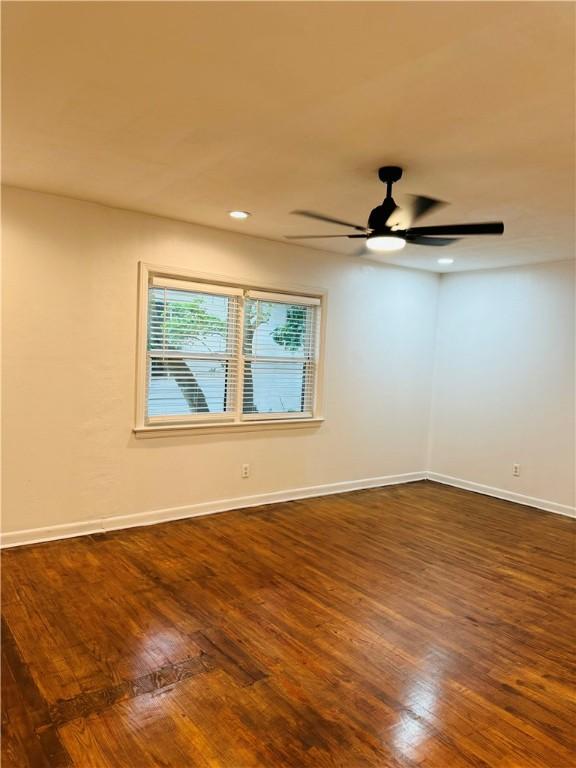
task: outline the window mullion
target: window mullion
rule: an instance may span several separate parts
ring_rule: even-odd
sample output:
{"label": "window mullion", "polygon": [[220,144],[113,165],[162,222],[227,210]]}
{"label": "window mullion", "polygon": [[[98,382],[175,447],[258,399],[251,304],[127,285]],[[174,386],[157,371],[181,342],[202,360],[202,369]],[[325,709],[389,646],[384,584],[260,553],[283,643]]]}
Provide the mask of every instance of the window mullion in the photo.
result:
{"label": "window mullion", "polygon": [[168,307],[167,300],[167,290],[165,287],[163,290],[163,310],[162,314],[163,322],[163,327],[162,348],[165,353],[167,348],[166,341],[167,316],[167,311]]}
{"label": "window mullion", "polygon": [[242,420],[243,410],[244,365],[244,351],[243,353],[244,339],[245,305],[245,300],[244,295],[238,298],[238,314],[236,326],[236,330],[237,336],[236,340],[237,362],[235,415],[235,419],[238,423]]}

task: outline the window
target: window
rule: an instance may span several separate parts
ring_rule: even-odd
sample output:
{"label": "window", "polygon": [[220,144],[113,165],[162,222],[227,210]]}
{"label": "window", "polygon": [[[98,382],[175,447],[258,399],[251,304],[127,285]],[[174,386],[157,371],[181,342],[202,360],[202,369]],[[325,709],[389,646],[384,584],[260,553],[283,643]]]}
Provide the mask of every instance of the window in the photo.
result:
{"label": "window", "polygon": [[317,397],[318,353],[321,301],[320,296],[308,296],[258,290],[234,285],[212,284],[170,275],[143,268],[141,334],[145,344],[139,370],[138,427],[209,425],[318,419]]}
{"label": "window", "polygon": [[238,342],[240,291],[158,277],[151,280],[148,293],[147,345],[148,350],[147,403],[147,419],[179,420],[188,416],[223,415],[235,412],[236,406],[235,399],[238,377]]}

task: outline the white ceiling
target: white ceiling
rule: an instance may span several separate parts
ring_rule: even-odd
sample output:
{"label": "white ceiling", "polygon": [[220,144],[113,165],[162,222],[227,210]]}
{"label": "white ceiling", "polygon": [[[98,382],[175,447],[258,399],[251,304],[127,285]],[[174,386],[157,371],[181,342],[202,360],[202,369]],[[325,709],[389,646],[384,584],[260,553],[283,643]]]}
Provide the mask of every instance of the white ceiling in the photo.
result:
{"label": "white ceiling", "polygon": [[[357,2],[4,2],[3,7],[3,170],[5,183],[62,194],[278,240],[285,234],[340,231],[336,228],[289,215],[294,208],[312,209],[361,223],[385,194],[375,171],[386,162],[403,165],[406,174],[396,192],[417,192],[453,202],[421,223],[429,224],[503,219],[507,228],[504,237],[473,238],[445,249],[410,246],[386,261],[435,271],[489,267],[574,258],[574,7],[573,3]],[[305,246],[353,254],[359,242],[344,240],[308,241]],[[225,212],[236,207],[254,212],[247,222],[232,221]],[[440,268],[435,259],[450,254],[455,260],[453,267]]]}

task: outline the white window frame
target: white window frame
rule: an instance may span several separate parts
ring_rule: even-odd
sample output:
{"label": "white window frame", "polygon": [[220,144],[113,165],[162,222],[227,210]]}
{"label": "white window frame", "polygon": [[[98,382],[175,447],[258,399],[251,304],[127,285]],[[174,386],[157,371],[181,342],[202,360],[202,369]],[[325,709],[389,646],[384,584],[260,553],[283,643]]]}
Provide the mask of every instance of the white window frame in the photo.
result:
{"label": "white window frame", "polygon": [[[167,267],[139,262],[139,283],[136,374],[136,414],[134,432],[139,436],[150,437],[188,433],[203,433],[217,431],[248,431],[285,428],[310,428],[322,423],[321,402],[326,306],[326,293],[318,289],[242,283],[224,276],[203,274],[181,268]],[[153,280],[177,287],[195,290],[205,287],[208,292],[230,291],[240,295],[239,324],[243,327],[244,298],[258,298],[270,301],[302,303],[318,306],[314,364],[313,405],[311,413],[296,414],[290,413],[243,414],[243,385],[244,361],[242,333],[238,333],[238,349],[237,353],[238,375],[235,397],[235,410],[227,414],[191,414],[187,416],[171,416],[147,417],[148,376],[148,355],[147,342],[148,326],[149,288]]]}

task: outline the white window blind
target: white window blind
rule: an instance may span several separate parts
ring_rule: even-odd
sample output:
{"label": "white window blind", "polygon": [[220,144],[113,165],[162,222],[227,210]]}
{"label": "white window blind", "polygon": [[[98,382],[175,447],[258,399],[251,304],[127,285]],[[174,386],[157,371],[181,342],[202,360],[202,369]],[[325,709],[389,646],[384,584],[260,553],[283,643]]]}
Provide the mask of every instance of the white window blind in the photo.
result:
{"label": "white window blind", "polygon": [[208,292],[210,288],[201,286],[202,293],[194,286],[194,291],[152,286],[149,290],[148,323],[148,369],[147,414],[150,420],[166,419],[177,420],[184,418],[206,418],[234,413],[236,407],[235,396],[237,391],[238,371],[239,296]]}
{"label": "white window blind", "polygon": [[288,301],[279,294],[275,299],[249,297],[245,299],[244,309],[243,374],[243,415],[253,418],[255,414],[305,416],[312,416],[313,412],[316,374],[317,304],[301,303],[297,297],[290,297]]}
{"label": "white window blind", "polygon": [[171,276],[149,275],[147,291],[147,308],[146,388],[143,402],[144,422],[152,425],[164,423],[226,421],[234,422],[275,419],[297,419],[314,417],[315,411],[318,356],[319,298],[258,291],[235,286],[213,285]]}

